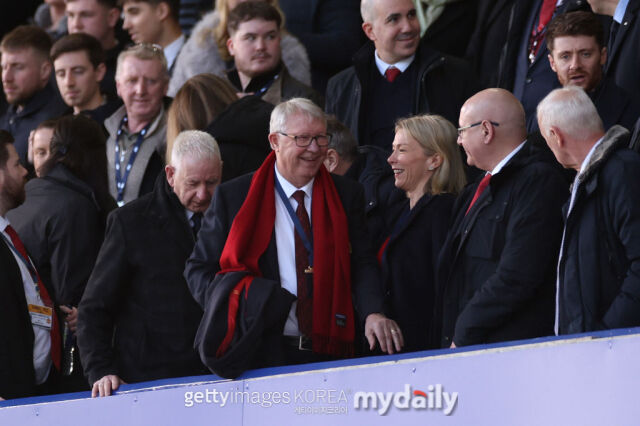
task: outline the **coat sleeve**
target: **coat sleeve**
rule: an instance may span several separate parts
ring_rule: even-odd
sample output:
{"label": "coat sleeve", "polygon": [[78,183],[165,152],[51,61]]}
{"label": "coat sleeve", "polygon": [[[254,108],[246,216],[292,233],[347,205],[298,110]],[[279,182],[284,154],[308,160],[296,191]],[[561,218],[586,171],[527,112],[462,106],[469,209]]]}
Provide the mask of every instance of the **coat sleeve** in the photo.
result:
{"label": "coat sleeve", "polygon": [[126,296],[125,291],[132,272],[127,259],[127,238],[121,221],[116,211],[109,216],[105,240],[99,252],[95,267],[90,277],[83,296],[79,305],[77,339],[85,374],[91,384],[108,374],[118,374],[115,363],[112,341],[116,317],[120,305]]}
{"label": "coat sleeve", "polygon": [[219,186],[216,190],[212,205],[207,211],[193,251],[186,263],[184,275],[192,295],[199,305],[204,309],[208,291],[212,284],[217,273],[220,269],[219,260],[223,251],[233,218],[227,212],[227,202],[224,187]]}
{"label": "coat sleeve", "polygon": [[[602,181],[610,183],[606,186],[608,207],[613,229],[624,249],[624,253],[629,264],[626,275],[616,296],[601,320],[605,328],[610,329],[637,326],[640,322],[640,170],[636,163],[623,163],[621,169],[616,168],[615,174],[605,175]],[[620,172],[622,172],[622,182],[620,182]]]}
{"label": "coat sleeve", "polygon": [[348,221],[350,242],[352,247],[351,260],[352,290],[354,301],[354,307],[360,320],[363,322],[370,313],[382,313],[384,295],[378,266],[367,229],[364,208],[364,193],[360,184],[354,182],[350,188],[350,194],[348,202],[343,196],[343,204]]}
{"label": "coat sleeve", "polygon": [[51,227],[51,233],[47,241],[51,267],[51,283],[54,289],[59,289],[57,304],[77,306],[81,299],[86,285],[95,263],[101,243],[102,233],[97,231],[105,228],[99,223],[98,211],[89,206],[78,205],[76,209],[69,209],[65,217],[56,217],[58,223]]}
{"label": "coat sleeve", "polygon": [[533,299],[543,286],[553,286],[553,281],[549,279],[550,271],[555,270],[562,231],[562,220],[561,209],[567,195],[566,186],[560,175],[547,167],[537,167],[532,172],[519,178],[521,182],[515,185],[512,190],[511,209],[508,213],[504,243],[496,269],[474,294],[459,315],[456,323],[453,341],[457,346],[481,343],[488,333],[506,324],[510,317]]}

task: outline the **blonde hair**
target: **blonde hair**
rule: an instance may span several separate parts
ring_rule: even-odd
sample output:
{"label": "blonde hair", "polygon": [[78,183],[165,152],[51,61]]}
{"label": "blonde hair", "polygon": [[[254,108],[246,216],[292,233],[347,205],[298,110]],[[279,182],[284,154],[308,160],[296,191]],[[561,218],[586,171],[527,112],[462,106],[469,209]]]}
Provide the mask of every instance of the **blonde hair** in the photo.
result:
{"label": "blonde hair", "polygon": [[[227,41],[230,37],[227,27],[228,21],[229,10],[228,0],[218,0],[214,2],[214,6],[219,15],[219,21],[217,26],[201,33],[199,42],[205,43],[207,39],[212,38],[215,40],[220,56],[224,61],[228,61],[232,60],[232,56],[229,53],[227,47]],[[284,28],[284,15],[279,7],[278,0],[262,0],[270,4],[276,8],[282,17],[282,23],[281,28]]]}
{"label": "blonde hair", "polygon": [[211,74],[199,74],[187,80],[176,94],[168,111],[167,124],[167,162],[171,160],[172,147],[175,139],[179,133],[185,130],[204,130],[212,121],[218,115],[237,99],[236,91],[225,79]]}
{"label": "blonde hair", "polygon": [[436,170],[426,185],[425,192],[434,195],[444,193],[458,194],[466,184],[466,178],[460,152],[456,143],[457,137],[457,130],[450,122],[440,115],[421,115],[399,120],[396,124],[395,131],[404,131],[421,145],[425,154],[430,155],[439,154],[442,159],[442,164]]}

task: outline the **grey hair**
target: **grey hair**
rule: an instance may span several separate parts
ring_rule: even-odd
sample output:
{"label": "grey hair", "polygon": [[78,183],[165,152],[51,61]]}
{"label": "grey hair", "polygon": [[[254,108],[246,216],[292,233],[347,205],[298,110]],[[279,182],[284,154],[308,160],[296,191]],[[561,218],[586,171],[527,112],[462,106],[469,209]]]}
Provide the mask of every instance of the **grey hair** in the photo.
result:
{"label": "grey hair", "polygon": [[289,118],[296,114],[304,115],[308,120],[310,122],[317,120],[321,121],[326,125],[327,122],[325,114],[321,108],[308,99],[302,98],[293,98],[277,105],[272,112],[270,118],[270,133],[286,131],[286,124]]}
{"label": "grey hair", "polygon": [[358,154],[358,143],[348,127],[347,127],[334,116],[329,116],[327,120],[327,132],[332,135],[331,140],[328,147],[335,150],[339,156],[339,157],[348,161],[356,161]]}
{"label": "grey hair", "polygon": [[200,160],[215,159],[221,159],[220,149],[216,140],[208,133],[198,130],[185,130],[178,134],[173,143],[171,154],[171,164],[175,167],[180,163],[182,159],[188,156],[192,158]]}
{"label": "grey hair", "polygon": [[568,86],[566,87],[557,89],[548,94],[539,104],[537,108],[537,116],[541,133],[546,137],[551,126],[555,126],[575,138],[586,138],[596,133],[603,132],[603,124],[595,106],[592,101],[582,88],[575,86]]}
{"label": "grey hair", "polygon": [[168,82],[169,77],[166,58],[163,50],[159,45],[144,43],[139,43],[124,50],[118,55],[115,79],[118,80],[122,70],[123,63],[127,57],[132,56],[140,60],[155,60],[161,63],[163,71],[163,76]]}
{"label": "grey hair", "polygon": [[363,0],[361,1],[360,10],[361,16],[364,22],[368,22],[370,23],[375,19],[375,15],[373,9],[374,5],[373,4],[374,0]]}

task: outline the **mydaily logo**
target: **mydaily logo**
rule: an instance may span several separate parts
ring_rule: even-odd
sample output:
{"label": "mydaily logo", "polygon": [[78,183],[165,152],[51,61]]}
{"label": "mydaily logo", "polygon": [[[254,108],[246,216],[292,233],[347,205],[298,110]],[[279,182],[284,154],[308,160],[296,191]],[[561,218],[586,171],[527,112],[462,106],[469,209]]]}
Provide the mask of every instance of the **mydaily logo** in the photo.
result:
{"label": "mydaily logo", "polygon": [[450,415],[456,407],[458,399],[458,392],[445,392],[441,384],[429,385],[426,392],[418,389],[411,391],[411,385],[405,384],[404,391],[396,392],[367,392],[359,391],[354,394],[354,409],[362,409],[367,410],[372,409],[377,410],[379,415],[386,415],[392,406],[400,410],[406,410],[410,409],[421,410],[442,410],[444,415]]}

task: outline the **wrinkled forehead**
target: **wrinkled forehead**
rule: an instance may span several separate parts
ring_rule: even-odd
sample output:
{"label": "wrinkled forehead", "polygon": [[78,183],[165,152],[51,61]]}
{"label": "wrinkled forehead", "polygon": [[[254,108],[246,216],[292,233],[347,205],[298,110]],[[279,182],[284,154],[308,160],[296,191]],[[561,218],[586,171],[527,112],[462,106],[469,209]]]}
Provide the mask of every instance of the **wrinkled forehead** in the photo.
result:
{"label": "wrinkled forehead", "polygon": [[132,55],[128,55],[123,59],[121,73],[123,77],[131,78],[132,77],[141,77],[153,79],[158,79],[162,77],[164,73],[162,61],[154,59],[142,59]]}

